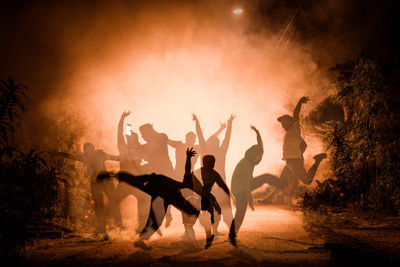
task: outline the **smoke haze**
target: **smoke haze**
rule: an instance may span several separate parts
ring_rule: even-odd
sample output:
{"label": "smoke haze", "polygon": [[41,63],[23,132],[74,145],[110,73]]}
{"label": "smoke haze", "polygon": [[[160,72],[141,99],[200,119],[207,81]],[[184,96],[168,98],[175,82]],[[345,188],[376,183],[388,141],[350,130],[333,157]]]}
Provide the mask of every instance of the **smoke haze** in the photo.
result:
{"label": "smoke haze", "polygon": [[[302,108],[305,115],[327,95],[330,77],[326,70],[334,64],[360,53],[362,45],[354,47],[362,28],[358,23],[343,31],[343,27],[355,12],[360,17],[361,11],[354,12],[345,2],[325,1],[319,4],[270,1],[121,1],[100,1],[95,4],[70,1],[49,4],[40,1],[31,5],[22,2],[4,4],[2,29],[11,43],[1,44],[1,62],[6,62],[0,75],[10,75],[30,88],[30,114],[50,117],[61,112],[76,112],[96,129],[96,135],[81,138],[111,153],[117,153],[116,128],[122,110],[132,110],[132,115],[126,119],[136,132],[141,124],[151,122],[157,131],[167,133],[170,139],[183,140],[186,133],[195,129],[191,114],[197,113],[206,138],[218,129],[219,123],[227,120],[231,114],[236,114],[227,160],[228,185],[235,165],[244,155],[245,150],[257,141],[255,135],[250,129],[250,125],[256,125],[263,137],[266,154],[254,174],[266,172],[278,174],[283,164],[281,160],[283,131],[275,118],[283,114],[291,113],[299,98],[305,94],[313,100]],[[325,149],[320,142],[307,135],[308,148],[305,157]],[[244,7],[244,13],[235,16],[232,12],[234,7]],[[378,14],[374,21],[382,21],[382,16]],[[368,1],[367,10],[372,10],[372,3]]]}

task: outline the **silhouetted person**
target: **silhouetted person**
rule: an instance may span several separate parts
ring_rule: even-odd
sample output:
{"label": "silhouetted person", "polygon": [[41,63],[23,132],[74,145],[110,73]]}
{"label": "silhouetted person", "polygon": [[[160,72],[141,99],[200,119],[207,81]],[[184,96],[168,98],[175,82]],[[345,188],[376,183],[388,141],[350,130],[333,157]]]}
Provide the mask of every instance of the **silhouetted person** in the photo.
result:
{"label": "silhouetted person", "polygon": [[[154,232],[158,230],[165,216],[168,205],[173,205],[178,209],[190,215],[198,216],[199,211],[182,196],[181,190],[187,188],[192,190],[198,194],[201,195],[203,191],[203,187],[199,181],[190,173],[190,159],[193,152],[192,150],[188,150],[186,168],[185,176],[183,182],[179,182],[163,175],[156,174],[135,176],[125,172],[119,172],[116,174],[109,172],[102,172],[97,177],[98,182],[108,179],[115,176],[119,181],[127,183],[145,192],[151,196],[151,207],[145,229],[143,229],[139,235],[139,240],[134,244],[145,249],[148,248],[144,241],[149,239]],[[210,198],[208,202],[214,208],[217,204],[215,198],[210,194],[207,196]]]}
{"label": "silhouetted person", "polygon": [[[293,118],[289,115],[284,115],[278,118],[278,120],[281,124],[285,132],[283,147],[283,160],[286,161],[286,165],[282,172],[281,177],[284,187],[283,189],[290,199],[297,186],[299,180],[300,180],[307,185],[311,184],[321,161],[327,157],[326,153],[317,154],[313,157],[315,161],[308,171],[305,170],[304,165],[304,159],[303,154],[307,148],[307,144],[301,136],[301,127],[299,121],[299,117],[301,106],[309,101],[309,97],[302,97],[298,102],[293,113]],[[270,201],[276,192],[276,191],[262,201],[266,202]]]}
{"label": "silhouetted person", "polygon": [[124,119],[132,113],[129,110],[128,112],[124,111],[121,116],[118,125],[117,139],[118,143],[118,148],[120,155],[120,170],[127,171],[134,174],[141,174],[140,166],[143,156],[143,150],[141,145],[139,142],[137,133],[130,130],[130,134],[124,134]]}
{"label": "silhouetted person", "polygon": [[109,200],[109,205],[108,209],[114,218],[116,224],[121,224],[121,217],[118,205],[120,203],[115,203],[116,190],[112,181],[109,181],[105,183],[96,183],[96,175],[101,171],[105,170],[104,162],[107,160],[118,161],[119,157],[105,153],[103,150],[95,149],[94,145],[90,143],[85,143],[83,147],[83,154],[77,155],[72,155],[68,153],[60,152],[52,152],[53,154],[73,160],[81,161],[86,167],[88,175],[90,178],[91,191],[94,202],[94,206],[96,219],[96,233],[102,235],[104,239],[108,239],[106,231],[106,227],[105,216],[106,218],[105,206],[103,202],[103,191]]}
{"label": "silhouetted person", "polygon": [[220,214],[219,210],[214,210],[213,206],[209,203],[211,191],[215,183],[223,190],[229,200],[230,198],[230,193],[228,187],[219,174],[214,168],[216,161],[215,157],[212,155],[205,155],[202,160],[203,166],[200,170],[201,176],[203,183],[201,209],[203,210],[207,210],[211,216],[210,221],[202,220],[202,223],[205,229],[206,233],[207,240],[206,245],[206,249],[210,246],[214,237],[211,233],[211,225],[214,225],[215,221],[214,216],[216,214]]}
{"label": "silhouetted person", "polygon": [[[196,136],[195,132],[188,132],[186,135],[185,142],[180,141],[168,140],[168,144],[175,149],[175,179],[180,182],[182,178],[183,179],[185,171],[185,164],[186,152],[188,148],[192,148],[196,151],[198,151],[198,145],[195,146]],[[182,212],[182,220],[185,228],[185,232],[183,236],[184,238],[188,238],[191,240],[195,240],[194,235],[193,226],[196,220],[194,216],[190,216]],[[186,199],[190,199],[193,203],[197,203],[198,201],[197,197],[193,195],[190,190],[184,190],[182,193]],[[192,172],[194,167],[196,163],[199,155],[195,153],[191,158],[191,170]]]}
{"label": "silhouetted person", "polygon": [[[142,137],[146,142],[146,143],[142,145],[143,150],[145,159],[148,163],[146,167],[147,168],[146,172],[149,173],[150,172],[164,175],[168,177],[175,177],[174,172],[173,166],[169,157],[168,150],[168,136],[164,133],[159,133],[155,131],[152,125],[147,123],[139,127]],[[166,216],[166,226],[168,227],[173,219],[169,210]]]}
{"label": "silhouetted person", "polygon": [[[225,169],[226,156],[231,136],[232,128],[232,123],[235,116],[231,115],[231,116],[228,120],[224,139],[220,147],[218,136],[225,127],[223,123],[219,130],[214,134],[206,141],[205,140],[197,115],[193,114],[193,119],[196,124],[196,130],[199,141],[200,149],[202,157],[206,155],[214,155],[216,162],[215,169],[221,176],[224,182],[226,182]],[[232,209],[230,199],[221,189],[217,187],[213,190],[213,194],[216,196],[217,200],[221,207],[223,219],[229,229],[233,217],[232,213]],[[213,225],[214,234],[218,236],[218,227],[220,218],[217,214],[215,222]]]}
{"label": "silhouetted person", "polygon": [[[120,157],[120,171],[125,171],[137,175],[142,174],[142,170],[140,166],[143,157],[143,153],[141,145],[138,140],[138,135],[131,130],[129,134],[124,135],[124,119],[132,113],[129,110],[128,112],[124,111],[121,116],[118,125],[117,138],[118,142],[118,146]],[[150,205],[150,197],[139,189],[130,187],[124,183],[118,183],[118,204],[126,197],[131,194],[134,195],[137,200],[137,211],[138,219],[137,232],[140,232],[145,226]]]}
{"label": "silhouetted person", "polygon": [[[175,176],[177,180],[181,179],[184,177],[185,169],[186,150],[189,148],[193,148],[194,151],[199,151],[199,146],[195,144],[196,138],[196,134],[193,132],[188,132],[185,137],[185,142],[180,141],[168,140],[168,145],[169,145],[175,149]],[[196,163],[198,158],[198,154],[195,154],[192,158],[191,166],[194,167]]]}
{"label": "silhouetted person", "polygon": [[283,160],[285,160],[288,167],[304,184],[310,184],[314,177],[318,166],[322,160],[322,159],[326,158],[326,153],[322,153],[314,156],[315,162],[307,172],[304,167],[304,161],[303,154],[307,146],[306,142],[304,140],[301,136],[300,126],[299,119],[299,115],[302,104],[307,103],[310,99],[307,97],[302,97],[298,102],[295,108],[293,113],[293,117],[288,115],[284,115],[278,118],[278,121],[281,122],[282,126],[285,131],[284,141],[283,146]]}
{"label": "silhouetted person", "polygon": [[145,159],[148,161],[148,169],[149,171],[165,175],[169,177],[174,177],[174,171],[172,163],[169,157],[168,150],[168,136],[164,133],[159,133],[155,130],[151,124],[145,124],[139,127],[142,137],[146,142],[146,143],[142,145],[143,150]]}
{"label": "silhouetted person", "polygon": [[270,174],[264,174],[253,178],[254,167],[261,161],[263,154],[263,145],[261,137],[258,130],[253,126],[250,128],[255,131],[257,136],[257,145],[254,145],[245,152],[245,156],[236,166],[232,176],[231,187],[232,193],[235,197],[236,201],[236,212],[230,228],[229,238],[232,245],[236,246],[236,235],[239,230],[244,218],[248,204],[252,210],[254,210],[252,192],[266,183],[278,187],[282,187],[282,180]]}

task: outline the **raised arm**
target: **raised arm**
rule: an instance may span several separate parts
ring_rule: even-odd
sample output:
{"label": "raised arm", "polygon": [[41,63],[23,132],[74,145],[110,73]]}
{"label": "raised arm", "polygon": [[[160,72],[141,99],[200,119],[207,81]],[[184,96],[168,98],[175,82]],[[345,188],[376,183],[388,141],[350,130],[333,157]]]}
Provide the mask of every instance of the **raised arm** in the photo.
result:
{"label": "raised arm", "polygon": [[260,145],[263,150],[263,142],[260,134],[257,128],[256,130],[256,127],[252,126],[251,126],[251,129],[255,131],[257,136],[257,141],[258,145]]}
{"label": "raised arm", "polygon": [[226,184],[223,180],[221,176],[216,172],[217,176],[216,174],[216,182],[218,185],[219,186],[225,191],[228,196],[230,196],[229,188],[228,188]]}
{"label": "raised arm", "polygon": [[305,97],[305,96],[301,98],[300,99],[297,104],[295,108],[293,113],[293,117],[294,121],[299,121],[299,116],[302,104],[304,104],[308,102],[309,101],[309,97]]}
{"label": "raised arm", "polygon": [[196,155],[196,151],[193,150],[193,148],[188,148],[186,152],[186,157],[187,155],[186,159],[185,168],[185,176],[191,174],[191,158],[195,156]]}
{"label": "raised arm", "polygon": [[[202,188],[198,188],[198,184],[194,184],[194,180],[191,171],[191,159],[196,153],[197,152],[192,149],[194,148],[191,148],[186,150],[186,155],[185,172],[183,180],[183,186],[192,190],[196,192],[196,193],[201,192]],[[197,192],[193,189],[196,188],[197,190]]]}
{"label": "raised arm", "polygon": [[225,155],[227,151],[229,146],[231,136],[232,128],[232,123],[235,117],[236,116],[232,114],[230,118],[228,119],[227,128],[225,133],[225,137],[222,143],[221,148],[224,151]]}
{"label": "raised arm", "polygon": [[226,124],[224,123],[220,123],[220,128],[211,136],[209,137],[218,137],[221,133],[226,127]]}
{"label": "raised arm", "polygon": [[118,125],[118,130],[117,134],[118,148],[120,150],[126,145],[124,137],[123,127],[124,125],[124,119],[132,113],[129,111],[124,111],[121,116]]}
{"label": "raised arm", "polygon": [[201,129],[199,121],[196,115],[194,113],[193,115],[193,120],[195,121],[196,125],[196,132],[198,137],[201,153],[202,155],[206,155],[207,153],[207,147],[206,142],[204,138],[204,136]]}

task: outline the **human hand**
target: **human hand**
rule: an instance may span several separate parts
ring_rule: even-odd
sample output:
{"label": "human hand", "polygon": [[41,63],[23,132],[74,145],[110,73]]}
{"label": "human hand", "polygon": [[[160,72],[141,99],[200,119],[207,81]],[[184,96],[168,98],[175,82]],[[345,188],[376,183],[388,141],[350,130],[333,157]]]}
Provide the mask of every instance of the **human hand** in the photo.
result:
{"label": "human hand", "polygon": [[231,122],[235,119],[233,118],[236,118],[236,115],[232,114],[231,115],[229,119],[228,118],[228,123],[233,123]]}
{"label": "human hand", "polygon": [[129,111],[124,111],[121,116],[123,118],[125,118],[131,114],[131,111],[127,110]]}
{"label": "human hand", "polygon": [[220,127],[222,130],[226,128],[226,123],[221,123],[220,121]]}
{"label": "human hand", "polygon": [[303,104],[308,102],[310,99],[309,97],[304,96],[298,101]]}
{"label": "human hand", "polygon": [[189,149],[189,147],[186,152],[187,157],[194,157],[195,156],[197,152],[193,150],[193,146],[192,148]]}
{"label": "human hand", "polygon": [[250,128],[256,132],[258,132],[258,130],[255,126],[251,125]]}
{"label": "human hand", "polygon": [[194,121],[197,122],[198,122],[198,118],[197,117],[193,112],[192,116]]}

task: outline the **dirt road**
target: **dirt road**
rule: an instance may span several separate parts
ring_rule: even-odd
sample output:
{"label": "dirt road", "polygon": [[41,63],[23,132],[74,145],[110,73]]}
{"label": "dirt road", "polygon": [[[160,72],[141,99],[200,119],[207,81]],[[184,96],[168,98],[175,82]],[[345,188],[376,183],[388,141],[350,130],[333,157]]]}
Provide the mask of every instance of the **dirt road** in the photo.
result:
{"label": "dirt road", "polygon": [[255,211],[248,210],[244,223],[238,235],[238,247],[234,248],[228,241],[228,227],[222,223],[219,229],[223,236],[218,237],[209,249],[204,250],[205,236],[200,225],[195,224],[196,237],[198,241],[197,248],[180,239],[183,232],[180,213],[172,208],[173,219],[171,226],[167,228],[161,227],[162,236],[154,235],[148,243],[152,250],[144,250],[134,246],[132,241],[136,238],[133,232],[128,230],[120,231],[115,230],[109,232],[110,240],[103,242],[90,238],[89,234],[81,233],[57,239],[38,239],[27,246],[24,257],[13,263],[18,264],[41,266],[67,265],[78,266],[133,266],[137,265],[152,266],[229,266],[243,265],[264,266],[270,265],[275,266],[317,266],[344,265],[352,266],[360,264],[370,266],[379,265],[383,266],[394,265],[399,262],[399,253],[400,235],[398,230],[388,229],[380,232],[375,229],[362,231],[358,231],[341,228],[335,229],[329,228],[314,220],[305,220],[303,212],[290,210],[284,207],[272,206],[257,206]]}

